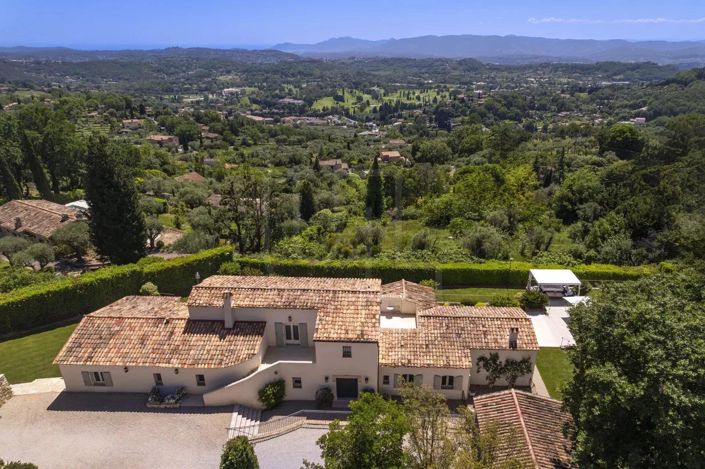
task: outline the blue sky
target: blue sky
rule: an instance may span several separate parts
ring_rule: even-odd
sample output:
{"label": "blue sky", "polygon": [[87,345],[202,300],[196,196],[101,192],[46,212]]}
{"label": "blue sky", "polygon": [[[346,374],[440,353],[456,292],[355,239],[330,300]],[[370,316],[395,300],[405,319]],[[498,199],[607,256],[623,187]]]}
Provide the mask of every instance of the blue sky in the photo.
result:
{"label": "blue sky", "polygon": [[352,0],[229,0],[0,0],[0,46],[22,45],[37,46],[56,45],[85,48],[157,47],[168,46],[267,46],[280,42],[315,42],[332,37],[349,36],[371,39],[410,37],[429,34],[510,34],[561,38],[705,40],[705,0],[590,0],[496,0],[492,1],[456,0]]}

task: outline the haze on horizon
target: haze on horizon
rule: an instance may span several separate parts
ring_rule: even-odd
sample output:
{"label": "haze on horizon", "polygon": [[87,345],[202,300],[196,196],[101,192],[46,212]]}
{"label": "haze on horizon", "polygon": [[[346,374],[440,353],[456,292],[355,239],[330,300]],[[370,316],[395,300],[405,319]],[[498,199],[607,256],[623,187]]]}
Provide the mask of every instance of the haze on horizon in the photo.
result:
{"label": "haze on horizon", "polygon": [[511,0],[491,3],[475,1],[443,0],[434,3],[418,0],[358,0],[351,2],[336,0],[311,0],[296,2],[281,0],[263,0],[256,2],[237,0],[160,0],[148,1],[124,0],[118,3],[105,0],[3,0],[0,18],[0,46],[62,46],[86,49],[154,48],[174,46],[235,47],[262,48],[283,42],[312,43],[335,37],[347,36],[365,39],[381,39],[453,34],[510,35],[581,39],[676,40],[705,41],[705,2],[698,0],[677,0],[670,2],[643,0],[636,5],[626,0],[566,2],[558,0]]}

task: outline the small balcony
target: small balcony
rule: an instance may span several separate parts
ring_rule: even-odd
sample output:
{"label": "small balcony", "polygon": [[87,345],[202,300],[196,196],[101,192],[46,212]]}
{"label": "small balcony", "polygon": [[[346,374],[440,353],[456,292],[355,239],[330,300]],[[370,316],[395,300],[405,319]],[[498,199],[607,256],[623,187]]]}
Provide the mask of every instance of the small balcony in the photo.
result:
{"label": "small balcony", "polygon": [[282,347],[268,347],[262,361],[261,367],[268,367],[278,362],[301,363],[315,363],[315,347],[288,346],[284,346]]}

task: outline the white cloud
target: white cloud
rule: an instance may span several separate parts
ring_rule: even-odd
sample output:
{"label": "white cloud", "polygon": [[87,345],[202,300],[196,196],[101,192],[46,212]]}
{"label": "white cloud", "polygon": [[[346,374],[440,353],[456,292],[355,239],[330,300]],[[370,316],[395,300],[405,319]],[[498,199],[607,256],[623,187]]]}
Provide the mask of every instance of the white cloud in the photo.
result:
{"label": "white cloud", "polygon": [[612,20],[596,19],[567,18],[553,17],[549,17],[539,18],[532,17],[527,20],[532,24],[705,24],[705,17],[700,18],[684,19],[665,18],[661,17],[651,18],[619,19]]}

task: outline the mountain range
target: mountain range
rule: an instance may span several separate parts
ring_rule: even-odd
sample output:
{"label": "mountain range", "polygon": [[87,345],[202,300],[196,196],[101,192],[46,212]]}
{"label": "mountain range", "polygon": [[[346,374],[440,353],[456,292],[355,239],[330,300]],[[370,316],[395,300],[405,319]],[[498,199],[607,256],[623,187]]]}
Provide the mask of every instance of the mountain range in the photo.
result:
{"label": "mountain range", "polygon": [[663,64],[705,64],[705,41],[683,41],[679,42],[657,41],[555,39],[537,37],[511,36],[445,35],[441,36],[424,36],[399,39],[367,40],[348,37],[333,38],[314,44],[301,44],[285,43],[274,45],[272,49],[309,57],[324,58],[371,57],[440,58],[462,59],[473,58],[486,62],[507,63],[574,62],[590,63],[604,61],[643,62],[648,61]]}

